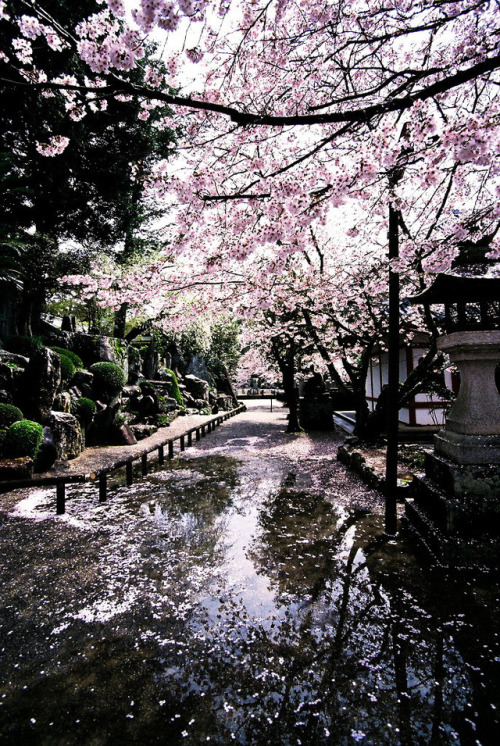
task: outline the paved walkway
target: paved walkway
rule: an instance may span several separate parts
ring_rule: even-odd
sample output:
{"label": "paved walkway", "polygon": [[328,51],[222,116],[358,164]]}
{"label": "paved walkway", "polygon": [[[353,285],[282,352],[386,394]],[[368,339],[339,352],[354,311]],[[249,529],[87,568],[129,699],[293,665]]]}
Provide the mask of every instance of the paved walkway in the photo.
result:
{"label": "paved walkway", "polygon": [[[335,459],[341,436],[334,433],[286,435],[286,410],[250,403],[248,411],[229,420],[159,469],[128,487],[119,473],[109,481],[108,502],[100,503],[93,483],[68,487],[66,515],[54,515],[54,488],[20,489],[0,497],[1,608],[0,739],[5,744],[107,745],[145,743],[163,745],[214,743],[300,743],[293,735],[304,730],[301,700],[319,716],[307,726],[305,743],[327,743],[328,728],[314,681],[328,680],[326,644],[331,633],[325,619],[351,547],[363,546],[365,535],[381,535],[381,497],[347,472]],[[293,698],[289,715],[279,718],[281,697]],[[172,436],[186,421],[179,420],[169,431]],[[360,519],[363,527],[358,537],[354,528]]]}

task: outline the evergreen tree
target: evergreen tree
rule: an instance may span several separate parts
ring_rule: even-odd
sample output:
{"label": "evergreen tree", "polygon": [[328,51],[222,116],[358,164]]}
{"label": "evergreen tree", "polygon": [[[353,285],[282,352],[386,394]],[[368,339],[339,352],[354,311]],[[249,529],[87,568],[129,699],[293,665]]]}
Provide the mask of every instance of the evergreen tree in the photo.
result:
{"label": "evergreen tree", "polygon": [[[11,234],[28,236],[24,258],[24,280],[19,311],[19,332],[27,334],[37,331],[43,306],[59,272],[65,272],[70,256],[59,251],[62,242],[74,241],[115,251],[118,242],[123,242],[123,259],[132,257],[135,250],[144,248],[144,244],[135,240],[137,229],[153,212],[143,200],[143,180],[156,159],[166,158],[173,150],[174,132],[162,124],[168,112],[165,107],[153,109],[146,122],[139,120],[140,102],[112,97],[100,99],[74,99],[59,93],[44,98],[28,86],[21,90],[1,82],[0,150],[10,155],[14,172],[25,188],[24,193],[10,194],[5,199]],[[84,66],[71,45],[54,55],[44,39],[33,43],[33,62],[52,78],[65,74],[83,75]],[[56,28],[70,27],[102,8],[95,0],[88,0],[75,4],[68,0],[46,0],[44,8]],[[40,153],[40,144],[49,142],[53,133],[69,138],[69,145],[55,159]],[[16,22],[3,20],[0,24],[1,49],[12,49],[10,42],[20,34]],[[26,10],[22,0],[9,0],[6,11],[14,18]],[[144,64],[159,65],[150,59],[155,49],[150,46]],[[137,68],[134,74],[139,82],[144,76],[144,68]],[[85,116],[88,106],[96,110]]]}

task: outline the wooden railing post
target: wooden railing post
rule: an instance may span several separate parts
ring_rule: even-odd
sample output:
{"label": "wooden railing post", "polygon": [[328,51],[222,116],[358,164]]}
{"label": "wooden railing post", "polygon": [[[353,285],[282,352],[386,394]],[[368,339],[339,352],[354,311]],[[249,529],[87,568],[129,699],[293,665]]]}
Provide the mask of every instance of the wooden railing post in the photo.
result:
{"label": "wooden railing post", "polygon": [[126,464],[126,484],[127,486],[131,486],[133,482],[133,462],[129,460]]}
{"label": "wooden railing post", "polygon": [[107,474],[102,472],[99,476],[99,502],[105,502],[107,498]]}
{"label": "wooden railing post", "polygon": [[56,509],[57,515],[61,515],[65,513],[65,506],[66,486],[65,482],[58,482],[56,486]]}

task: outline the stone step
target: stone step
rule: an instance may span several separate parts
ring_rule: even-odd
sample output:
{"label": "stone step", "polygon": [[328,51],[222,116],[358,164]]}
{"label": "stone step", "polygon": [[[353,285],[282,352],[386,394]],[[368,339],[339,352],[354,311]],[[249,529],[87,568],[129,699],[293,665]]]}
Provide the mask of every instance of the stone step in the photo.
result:
{"label": "stone step", "polygon": [[414,499],[408,499],[405,503],[406,513],[404,524],[405,528],[423,550],[432,564],[436,564],[460,569],[484,567],[486,569],[498,568],[500,564],[500,556],[498,538],[485,536],[474,538],[467,538],[459,535],[451,536],[445,536],[425,510],[415,504]]}
{"label": "stone step", "polygon": [[489,499],[484,496],[457,496],[447,493],[428,477],[415,477],[412,486],[412,495],[415,503],[421,511],[425,512],[445,536],[454,537],[458,535],[464,538],[479,538],[485,535],[500,535],[500,503],[495,499]]}
{"label": "stone step", "polygon": [[427,477],[448,494],[452,494],[458,497],[476,497],[483,498],[487,495],[492,503],[498,503],[500,496],[500,469],[498,465],[486,465],[458,464],[440,455],[432,453],[426,454],[425,463],[425,472]]}
{"label": "stone step", "polygon": [[443,538],[440,531],[436,526],[429,518],[427,514],[417,506],[412,498],[405,501],[405,528],[423,549],[430,558],[433,563],[441,564],[442,560],[442,554]]}

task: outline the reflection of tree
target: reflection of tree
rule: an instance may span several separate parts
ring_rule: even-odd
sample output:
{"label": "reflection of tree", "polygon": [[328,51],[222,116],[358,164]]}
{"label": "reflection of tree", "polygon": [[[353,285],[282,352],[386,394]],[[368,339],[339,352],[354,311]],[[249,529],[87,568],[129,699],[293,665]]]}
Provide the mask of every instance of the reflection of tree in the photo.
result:
{"label": "reflection of tree", "polygon": [[[472,696],[470,679],[463,660],[447,637],[440,615],[431,605],[422,575],[410,569],[398,547],[398,573],[390,572],[392,548],[384,549],[381,540],[374,539],[374,518],[370,516],[339,525],[337,536],[328,538],[328,525],[333,535],[337,516],[318,499],[285,489],[266,504],[260,523],[262,533],[252,547],[252,558],[261,562],[260,569],[270,574],[283,608],[286,596],[294,603],[271,619],[259,622],[251,617],[235,596],[227,594],[220,601],[216,622],[207,616],[192,636],[183,671],[184,687],[196,701],[197,721],[183,743],[197,743],[209,736],[218,743],[236,742],[254,744],[350,744],[356,742],[384,744],[451,744],[463,730],[464,706]],[[318,530],[306,529],[305,516],[318,521]],[[312,539],[312,547],[300,543],[305,535]],[[328,554],[320,563],[320,552]]]}
{"label": "reflection of tree", "polygon": [[154,524],[154,531],[145,533],[141,551],[149,560],[149,564],[153,564],[159,559],[168,572],[162,572],[158,580],[162,580],[165,603],[174,610],[174,617],[170,621],[175,623],[181,609],[183,618],[194,614],[200,599],[206,597],[225,573],[226,551],[224,540],[227,523],[227,511],[232,505],[233,490],[238,483],[237,463],[236,459],[215,456],[209,459],[201,458],[174,461],[149,476],[146,482],[137,484],[134,488],[134,502],[143,498],[141,512],[146,522]]}
{"label": "reflection of tree", "polygon": [[232,493],[238,483],[237,460],[225,457],[215,456],[210,459],[203,458],[175,461],[170,464],[170,470],[162,467],[156,482],[154,474],[149,479],[155,483],[148,503],[144,509],[145,513],[151,515],[160,529],[160,536],[178,544],[188,546],[193,550],[206,550],[210,547],[214,548],[221,537],[224,525],[224,514],[232,504]]}
{"label": "reflection of tree", "polygon": [[276,590],[278,603],[289,603],[291,599],[314,601],[325,591],[325,583],[331,583],[338,565],[339,546],[349,529],[356,521],[356,514],[349,515],[333,530],[339,519],[332,506],[324,497],[284,486],[277,492],[272,494],[264,504],[259,519],[260,533],[249,550],[249,555],[259,572],[267,576]]}

